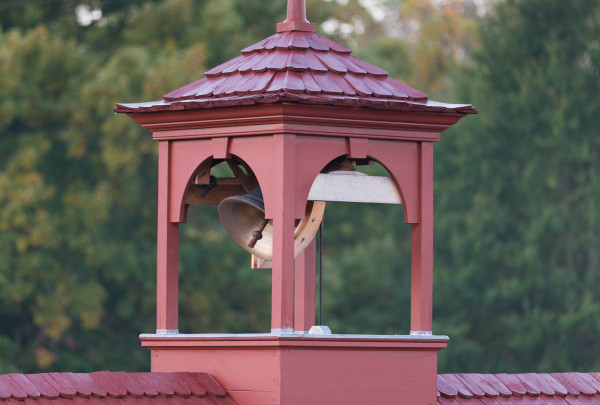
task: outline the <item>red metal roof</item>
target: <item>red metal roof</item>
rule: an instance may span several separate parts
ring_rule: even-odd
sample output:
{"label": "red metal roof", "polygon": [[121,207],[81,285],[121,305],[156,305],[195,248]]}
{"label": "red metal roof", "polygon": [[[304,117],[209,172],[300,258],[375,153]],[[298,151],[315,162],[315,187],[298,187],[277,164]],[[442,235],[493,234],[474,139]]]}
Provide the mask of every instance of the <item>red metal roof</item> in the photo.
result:
{"label": "red metal roof", "polygon": [[508,404],[572,404],[600,404],[600,373],[581,373],[572,372],[564,373],[538,374],[534,373],[520,374],[444,374],[438,375],[438,405],[451,405],[462,404],[466,405],[489,404],[503,405]]}
{"label": "red metal roof", "polygon": [[448,111],[466,113],[477,113],[472,105],[440,103],[428,100],[427,94],[389,77],[387,72],[352,55],[351,50],[313,32],[305,31],[285,31],[276,34],[242,50],[241,55],[206,72],[203,78],[164,95],[162,100],[147,103],[117,104],[115,111],[125,113],[151,111],[166,111],[279,102],[294,102],[310,104],[328,104],[355,107],[366,107],[414,111]]}
{"label": "red metal roof", "polygon": [[205,373],[132,373],[103,371],[91,373],[6,374],[0,376],[0,404],[13,405],[235,405],[221,385],[210,375]]}

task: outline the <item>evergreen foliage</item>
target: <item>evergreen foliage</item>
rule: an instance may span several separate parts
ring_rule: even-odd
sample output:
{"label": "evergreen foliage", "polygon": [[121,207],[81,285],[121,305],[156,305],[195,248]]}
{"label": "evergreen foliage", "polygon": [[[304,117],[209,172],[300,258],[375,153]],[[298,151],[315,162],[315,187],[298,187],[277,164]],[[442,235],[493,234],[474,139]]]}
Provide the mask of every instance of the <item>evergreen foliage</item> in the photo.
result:
{"label": "evergreen foliage", "polygon": [[525,1],[507,0],[497,5],[494,13],[480,22],[480,48],[473,56],[473,67],[467,71],[463,96],[480,108],[480,115],[450,133],[440,142],[436,172],[438,207],[436,222],[437,328],[450,334],[456,343],[441,355],[443,368],[454,371],[529,371],[591,370],[599,368],[600,292],[598,285],[600,266],[600,172],[600,132],[598,128],[600,69],[600,3],[582,0],[569,2],[532,0]]}

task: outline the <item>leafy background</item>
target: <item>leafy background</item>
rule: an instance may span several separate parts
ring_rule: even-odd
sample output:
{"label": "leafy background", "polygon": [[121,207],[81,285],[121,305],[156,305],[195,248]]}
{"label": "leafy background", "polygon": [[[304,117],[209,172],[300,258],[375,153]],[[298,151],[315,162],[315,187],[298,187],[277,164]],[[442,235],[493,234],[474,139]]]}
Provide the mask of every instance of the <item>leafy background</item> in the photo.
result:
{"label": "leafy background", "polygon": [[[308,0],[308,16],[323,34],[354,49],[355,54],[388,70],[392,76],[429,93],[433,100],[474,103],[481,113],[463,120],[436,143],[434,333],[450,335],[452,341],[439,357],[439,372],[596,371],[600,369],[600,128],[600,3],[586,0],[348,0],[342,1]],[[205,70],[239,54],[239,50],[272,34],[286,13],[284,0],[22,0],[0,0],[0,373],[15,372],[117,370],[148,370],[150,354],[139,346],[138,334],[154,330],[156,193],[157,149],[150,135],[127,117],[111,113],[116,102],[148,101],[200,77]],[[326,214],[324,265],[324,320],[335,332],[404,333],[408,331],[410,232],[397,208],[331,203]],[[227,237],[218,221],[214,207],[191,207],[189,224],[181,229],[181,328],[183,332],[251,332],[269,329],[270,273],[248,270],[248,256]]]}

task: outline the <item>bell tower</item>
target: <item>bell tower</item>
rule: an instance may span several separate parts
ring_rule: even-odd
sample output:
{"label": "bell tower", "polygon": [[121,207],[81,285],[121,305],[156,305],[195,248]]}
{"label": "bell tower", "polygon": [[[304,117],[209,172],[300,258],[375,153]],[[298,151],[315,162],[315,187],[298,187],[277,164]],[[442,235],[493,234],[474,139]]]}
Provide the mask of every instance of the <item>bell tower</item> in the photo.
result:
{"label": "bell tower", "polygon": [[[432,335],[433,227],[433,143],[438,141],[441,133],[466,115],[478,112],[472,105],[442,103],[429,100],[427,94],[389,77],[387,72],[352,55],[350,50],[315,33],[315,25],[307,22],[304,0],[288,0],[287,20],[277,25],[277,33],[241,51],[241,55],[206,72],[204,78],[169,93],[158,101],[117,105],[115,112],[127,114],[152,133],[159,150],[157,269],[157,324],[155,333],[141,335],[142,345],[151,351],[152,371],[201,371],[213,374],[238,404],[361,404],[368,403],[397,404],[399,398],[410,404],[433,404],[436,400],[437,352],[446,347],[448,337]],[[308,332],[315,323],[315,245],[313,239],[328,201],[375,202],[397,204],[404,210],[405,226],[412,227],[411,300],[411,330],[395,335],[340,335]],[[190,204],[219,204],[220,219],[237,242],[254,255],[254,265],[272,267],[271,330],[256,334],[180,334],[178,328],[178,234]],[[354,163],[376,161],[388,170],[390,178],[373,178],[343,171]],[[229,165],[236,177],[227,179],[214,177],[211,169],[221,162]],[[356,191],[355,182],[361,182],[367,192]]]}

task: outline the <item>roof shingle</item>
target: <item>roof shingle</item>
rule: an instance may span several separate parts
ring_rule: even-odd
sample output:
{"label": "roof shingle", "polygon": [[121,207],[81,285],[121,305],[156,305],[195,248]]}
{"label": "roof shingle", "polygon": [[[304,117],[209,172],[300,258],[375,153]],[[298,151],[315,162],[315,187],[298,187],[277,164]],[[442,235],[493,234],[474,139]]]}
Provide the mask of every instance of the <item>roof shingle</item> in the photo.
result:
{"label": "roof shingle", "polygon": [[438,405],[464,405],[491,404],[503,405],[512,404],[538,404],[542,405],[561,404],[600,404],[600,373],[581,373],[572,372],[568,373],[537,374],[537,373],[517,374],[438,374]]}
{"label": "roof shingle", "polygon": [[173,373],[133,373],[100,371],[92,373],[5,374],[0,376],[0,404],[5,405],[234,405],[234,403],[220,384],[210,374],[181,372]]}

